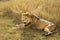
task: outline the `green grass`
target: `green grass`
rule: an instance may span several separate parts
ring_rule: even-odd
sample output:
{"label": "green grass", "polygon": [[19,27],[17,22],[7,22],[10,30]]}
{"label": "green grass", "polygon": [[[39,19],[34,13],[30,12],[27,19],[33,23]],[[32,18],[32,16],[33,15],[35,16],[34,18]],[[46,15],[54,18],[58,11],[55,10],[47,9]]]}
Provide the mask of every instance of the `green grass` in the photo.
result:
{"label": "green grass", "polygon": [[[60,40],[60,31],[59,32],[56,33],[46,37],[46,36],[42,35],[42,33],[44,33],[39,30],[37,30],[29,28],[24,30],[16,29],[11,29],[15,27],[15,24],[22,22],[21,21],[21,14],[27,12],[33,12],[31,13],[35,14],[41,18],[45,18],[44,19],[54,22],[57,26],[58,24],[59,30],[60,30],[60,0],[17,0],[19,1],[15,0],[11,0],[9,1],[4,1],[6,2],[0,1],[0,40]],[[14,20],[14,24],[13,22]],[[7,13],[7,11],[8,11],[8,12]]]}
{"label": "green grass", "polygon": [[0,40],[19,40],[20,38],[21,33],[20,32],[22,31],[12,29],[12,27],[15,27],[14,24],[13,24],[11,19],[9,19],[3,18],[5,19],[0,18]]}

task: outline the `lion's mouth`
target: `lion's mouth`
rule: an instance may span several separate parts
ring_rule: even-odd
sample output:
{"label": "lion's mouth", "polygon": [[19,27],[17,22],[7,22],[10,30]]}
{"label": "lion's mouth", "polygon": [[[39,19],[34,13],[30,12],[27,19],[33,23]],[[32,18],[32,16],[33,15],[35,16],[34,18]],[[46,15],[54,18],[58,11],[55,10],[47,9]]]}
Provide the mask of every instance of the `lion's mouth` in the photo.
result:
{"label": "lion's mouth", "polygon": [[30,22],[27,24],[24,25],[27,26],[31,24],[31,22]]}

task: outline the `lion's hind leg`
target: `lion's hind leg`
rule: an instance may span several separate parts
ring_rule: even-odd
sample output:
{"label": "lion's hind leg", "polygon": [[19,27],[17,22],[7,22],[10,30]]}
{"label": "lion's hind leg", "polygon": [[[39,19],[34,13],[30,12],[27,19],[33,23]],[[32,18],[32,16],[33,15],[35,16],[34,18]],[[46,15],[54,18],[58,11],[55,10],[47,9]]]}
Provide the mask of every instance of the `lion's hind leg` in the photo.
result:
{"label": "lion's hind leg", "polygon": [[47,32],[45,35],[49,35],[53,33],[53,32],[50,31],[48,27],[45,27],[44,31]]}

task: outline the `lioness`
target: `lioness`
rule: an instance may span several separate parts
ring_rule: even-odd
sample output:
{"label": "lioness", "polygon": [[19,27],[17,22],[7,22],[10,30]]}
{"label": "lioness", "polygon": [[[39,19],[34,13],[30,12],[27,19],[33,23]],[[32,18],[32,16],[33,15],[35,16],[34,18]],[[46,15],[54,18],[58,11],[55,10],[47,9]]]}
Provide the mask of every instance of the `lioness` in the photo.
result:
{"label": "lioness", "polygon": [[22,21],[25,25],[26,26],[30,25],[34,25],[35,28],[41,30],[45,31],[46,33],[47,31],[47,35],[52,34],[56,29],[56,25],[53,23],[44,19],[41,19],[34,15],[29,13],[24,13],[22,16]]}

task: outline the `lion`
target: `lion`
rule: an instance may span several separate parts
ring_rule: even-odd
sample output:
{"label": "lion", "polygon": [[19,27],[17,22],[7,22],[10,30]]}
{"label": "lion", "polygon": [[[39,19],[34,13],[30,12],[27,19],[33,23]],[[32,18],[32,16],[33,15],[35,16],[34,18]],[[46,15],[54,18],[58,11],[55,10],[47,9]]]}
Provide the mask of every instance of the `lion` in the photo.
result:
{"label": "lion", "polygon": [[41,19],[35,15],[30,13],[24,13],[22,16],[22,21],[25,25],[25,27],[28,26],[26,27],[31,27],[32,24],[33,26],[34,27],[39,30],[43,30],[44,31],[48,33],[44,35],[48,35],[54,33],[55,29],[56,31],[57,26],[52,22],[48,21],[44,19]]}

